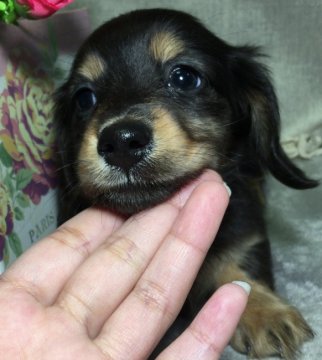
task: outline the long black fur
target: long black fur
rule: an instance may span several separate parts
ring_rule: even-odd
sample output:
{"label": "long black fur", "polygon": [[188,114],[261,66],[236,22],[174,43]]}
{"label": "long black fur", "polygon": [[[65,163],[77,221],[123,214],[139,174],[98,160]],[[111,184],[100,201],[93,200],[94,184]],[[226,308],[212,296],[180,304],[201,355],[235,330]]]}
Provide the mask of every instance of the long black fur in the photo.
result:
{"label": "long black fur", "polygon": [[[224,253],[228,253],[242,246],[243,241],[253,234],[257,234],[264,240],[247,250],[241,268],[247,272],[252,279],[261,281],[273,290],[273,281],[269,243],[267,239],[264,218],[264,206],[261,196],[265,175],[269,170],[282,184],[298,189],[305,189],[317,186],[317,182],[310,179],[290,161],[280,145],[280,119],[278,103],[268,69],[262,62],[261,49],[250,46],[232,46],[214,35],[190,15],[175,11],[162,9],[136,11],[123,15],[106,23],[92,34],[77,54],[71,73],[65,84],[55,94],[56,107],[55,114],[62,172],[62,184],[60,222],[64,221],[86,207],[93,205],[106,206],[122,213],[133,213],[165,200],[184,184],[199,174],[207,167],[217,170],[232,189],[231,200],[216,240],[209,253],[217,257]],[[123,116],[126,110],[139,104],[142,117],[147,114],[143,104],[155,102],[165,107],[176,120],[184,133],[195,142],[210,144],[214,143],[214,134],[210,131],[203,131],[190,120],[197,117],[214,121],[225,130],[208,161],[199,168],[182,174],[173,166],[171,180],[162,181],[163,172],[168,171],[167,164],[159,164],[156,168],[150,164],[146,171],[141,168],[140,177],[149,179],[144,186],[129,183],[127,187],[101,196],[88,197],[86,188],[81,188],[77,167],[79,152],[86,131],[94,115],[103,123],[107,119]],[[182,94],[171,91],[164,85],[164,77],[170,65],[157,63],[147,55],[147,45],[152,35],[161,31],[167,31],[177,35],[187,46],[185,53],[172,61],[182,63],[198,69],[203,79],[203,86],[195,91]],[[106,71],[92,84],[76,71],[89,53],[98,53],[106,63]],[[76,113],[75,95],[81,86],[95,87],[98,106],[93,111],[85,114]],[[198,309],[206,299],[201,298]],[[220,159],[212,162],[212,155]],[[122,191],[126,193],[125,197],[120,196]]]}

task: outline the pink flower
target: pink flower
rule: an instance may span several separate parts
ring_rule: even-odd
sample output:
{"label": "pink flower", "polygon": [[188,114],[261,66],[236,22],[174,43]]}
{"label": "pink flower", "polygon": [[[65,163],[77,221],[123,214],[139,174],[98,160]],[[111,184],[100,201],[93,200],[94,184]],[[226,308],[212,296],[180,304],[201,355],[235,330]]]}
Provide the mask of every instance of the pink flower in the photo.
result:
{"label": "pink flower", "polygon": [[73,0],[16,0],[17,4],[21,5],[26,11],[29,18],[43,18],[47,17],[51,15],[62,8],[73,2]]}

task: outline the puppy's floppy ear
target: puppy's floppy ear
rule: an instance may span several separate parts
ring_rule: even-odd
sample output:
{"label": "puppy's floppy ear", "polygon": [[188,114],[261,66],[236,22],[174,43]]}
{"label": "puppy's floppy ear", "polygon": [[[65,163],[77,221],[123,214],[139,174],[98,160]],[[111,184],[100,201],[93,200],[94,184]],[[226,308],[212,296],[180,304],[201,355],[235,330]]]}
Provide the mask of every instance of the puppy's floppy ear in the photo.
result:
{"label": "puppy's floppy ear", "polygon": [[234,48],[231,58],[231,72],[235,95],[234,106],[237,113],[242,114],[243,120],[246,124],[249,144],[249,153],[251,157],[257,156],[260,167],[268,168],[269,170],[279,181],[288,186],[299,189],[304,189],[317,186],[318,182],[307,178],[305,174],[292,163],[285,153],[280,144],[280,119],[278,103],[268,70],[264,65],[256,60],[260,55],[258,48],[245,46]]}

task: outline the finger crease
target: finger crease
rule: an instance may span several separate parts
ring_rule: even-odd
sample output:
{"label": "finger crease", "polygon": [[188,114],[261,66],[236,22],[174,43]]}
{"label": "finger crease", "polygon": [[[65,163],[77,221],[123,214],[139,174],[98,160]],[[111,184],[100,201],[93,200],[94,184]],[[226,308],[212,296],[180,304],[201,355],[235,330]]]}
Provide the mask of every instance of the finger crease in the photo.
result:
{"label": "finger crease", "polygon": [[170,319],[174,318],[174,314],[170,311],[169,304],[169,295],[170,297],[169,291],[157,283],[153,281],[145,280],[141,280],[135,288],[133,292],[136,297],[144,304],[144,306],[152,310],[155,310],[159,312],[164,316],[168,317]]}
{"label": "finger crease", "polygon": [[138,247],[134,241],[127,237],[122,235],[114,235],[114,240],[113,238],[112,244],[108,244],[107,251],[118,259],[127,264],[133,269],[138,273],[142,267],[142,264],[146,263],[146,257],[142,250]]}
{"label": "finger crease", "polygon": [[[58,302],[57,305],[64,310],[70,314],[74,319],[78,323],[86,328],[88,334],[88,327],[87,320],[93,312],[93,311],[89,305],[84,301],[80,298],[69,292],[68,293],[62,294],[61,298]],[[86,317],[83,315],[86,314]]]}
{"label": "finger crease", "polygon": [[97,348],[103,356],[105,360],[116,360],[120,358],[118,357],[112,356],[108,350],[106,349],[111,348],[111,346],[110,342],[100,337],[93,342]]}
{"label": "finger crease", "polygon": [[192,326],[187,329],[191,334],[197,341],[199,343],[206,346],[207,350],[209,350],[215,355],[219,355],[221,351],[214,345],[212,340],[211,339],[206,333],[199,330],[198,330]]}
{"label": "finger crease", "polygon": [[14,290],[20,290],[25,293],[26,293],[32,297],[36,302],[41,303],[41,299],[43,298],[40,293],[39,289],[33,282],[25,280],[20,279],[16,279],[11,277],[5,276],[4,274],[0,276],[0,281],[4,283],[5,283]]}
{"label": "finger crease", "polygon": [[181,243],[185,246],[187,246],[192,249],[192,250],[205,256],[206,252],[206,251],[192,242],[187,240],[183,237],[182,236],[178,236],[175,231],[174,232],[173,229],[169,232],[169,235],[168,235],[171,240],[171,242],[178,241],[176,242]]}
{"label": "finger crease", "polygon": [[88,257],[90,253],[89,249],[91,241],[80,231],[76,228],[65,225],[59,228],[58,228],[56,232],[50,235],[49,238],[79,253],[84,258]]}

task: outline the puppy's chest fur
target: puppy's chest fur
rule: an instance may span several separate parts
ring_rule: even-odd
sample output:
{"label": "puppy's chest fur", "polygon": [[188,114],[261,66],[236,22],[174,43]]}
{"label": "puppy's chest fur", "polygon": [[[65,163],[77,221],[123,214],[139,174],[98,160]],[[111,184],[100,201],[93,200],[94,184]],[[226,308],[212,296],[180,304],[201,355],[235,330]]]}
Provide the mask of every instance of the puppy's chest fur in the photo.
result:
{"label": "puppy's chest fur", "polygon": [[207,168],[211,168],[219,172],[232,190],[231,200],[219,232],[189,296],[185,310],[189,308],[190,315],[195,313],[217,287],[232,280],[243,280],[253,284],[249,304],[231,343],[236,350],[258,357],[278,354],[288,359],[293,359],[302,343],[312,337],[312,332],[299,312],[277,296],[274,292],[270,250],[263,215],[264,208],[262,187],[264,175],[268,170],[285,185],[300,189],[316,186],[316,182],[308,178],[288,159],[280,145],[279,136],[280,122],[278,104],[268,70],[260,61],[260,49],[247,46],[235,47],[218,38],[191,16],[177,11],[155,9],[137,11],[123,15],[106,23],[92,34],[77,54],[69,77],[64,85],[57,91],[55,112],[62,173],[62,186],[60,220],[64,221],[87,206],[96,205],[106,207],[125,214],[131,214],[164,201]]}

